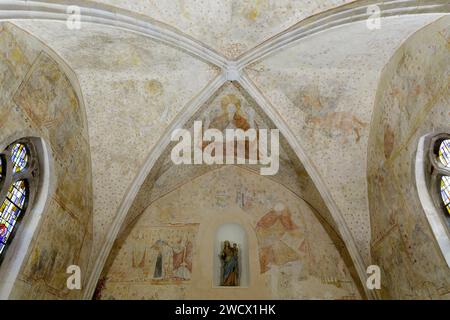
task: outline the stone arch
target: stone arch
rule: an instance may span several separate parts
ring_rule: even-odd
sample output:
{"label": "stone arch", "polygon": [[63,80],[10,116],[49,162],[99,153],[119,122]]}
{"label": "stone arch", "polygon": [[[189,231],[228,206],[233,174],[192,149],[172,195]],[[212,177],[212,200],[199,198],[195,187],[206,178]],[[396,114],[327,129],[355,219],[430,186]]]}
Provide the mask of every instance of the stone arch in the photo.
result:
{"label": "stone arch", "polygon": [[[156,200],[127,228],[115,245],[102,277],[102,289],[97,292],[96,298],[130,298],[141,299],[164,298],[191,299],[211,298],[222,299],[251,298],[265,299],[280,298],[327,298],[326,292],[333,292],[335,298],[358,298],[365,292],[358,285],[358,279],[340,253],[342,248],[319,215],[312,207],[283,185],[248,169],[237,166],[222,166],[198,176]],[[216,244],[215,232],[219,226],[227,223],[236,223],[242,225],[247,235],[249,251],[249,280],[247,286],[234,288],[218,287],[214,282],[213,248]],[[176,279],[174,271],[163,279],[152,278],[152,267],[156,261],[151,244],[159,242],[176,247],[182,235],[188,235],[192,250],[189,256],[190,276],[186,279]],[[236,184],[242,184],[243,190],[258,185],[254,194],[246,197],[244,203],[234,197]],[[277,198],[277,203],[259,200],[265,191]],[[162,260],[171,259],[172,255],[163,253]],[[139,289],[141,283],[147,283],[145,291]],[[169,263],[168,270],[175,270],[176,266]]]}
{"label": "stone arch", "polygon": [[[153,156],[158,156],[146,177],[140,189],[139,194],[133,199],[133,203],[128,204],[127,215],[122,217],[122,221],[117,234],[117,238],[111,240],[110,246],[116,241],[115,249],[112,252],[108,253],[109,257],[105,267],[107,269],[114,259],[115,255],[131,229],[147,206],[151,203],[152,196],[148,196],[154,187],[154,184],[160,174],[159,171],[164,171],[168,161],[170,164],[170,146],[174,143],[166,145],[165,149],[159,149],[159,154]],[[307,192],[314,195],[311,199],[306,196],[306,202],[311,204],[319,214],[322,223],[326,224],[333,234],[333,240],[336,241],[338,247],[343,250],[343,254],[353,273],[355,267],[347,251],[346,245],[342,243],[341,235],[335,230],[336,226],[334,221],[316,188],[313,182],[309,180],[309,177],[291,149],[287,152],[290,157],[295,158],[297,162],[294,166],[303,172],[304,179],[308,185],[307,188],[311,191]],[[210,110],[210,106],[216,101],[217,109],[221,110],[223,102],[222,95],[228,97],[233,97],[232,101],[236,102],[238,100],[235,95],[241,90],[242,94],[239,98],[245,97],[253,102],[250,104],[257,109],[255,114],[263,114],[264,119],[271,123],[268,127],[274,127],[267,116],[257,105],[244,89],[237,84],[227,83],[212,96],[205,104],[198,108],[188,121],[182,127],[190,127],[195,119],[199,118]],[[162,196],[180,185],[187,183],[188,179],[173,185],[172,189],[164,190],[160,192]],[[205,171],[193,172],[191,178],[204,174],[208,171],[216,169],[216,166],[211,166],[212,168]],[[287,141],[280,143],[289,149],[290,147]],[[173,176],[174,180],[179,179]]]}

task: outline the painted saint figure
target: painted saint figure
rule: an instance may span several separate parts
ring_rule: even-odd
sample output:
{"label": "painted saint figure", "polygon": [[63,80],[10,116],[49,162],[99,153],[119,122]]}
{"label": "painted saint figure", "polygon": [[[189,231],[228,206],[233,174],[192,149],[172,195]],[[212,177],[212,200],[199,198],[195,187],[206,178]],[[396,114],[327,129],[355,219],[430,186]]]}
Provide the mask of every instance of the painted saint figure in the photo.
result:
{"label": "painted saint figure", "polygon": [[153,280],[190,280],[192,269],[192,258],[193,246],[191,241],[186,237],[181,238],[176,242],[172,240],[170,243],[164,240],[158,240],[150,247],[154,263]]}
{"label": "painted saint figure", "polygon": [[225,241],[224,244],[223,250],[220,256],[222,263],[222,279],[221,286],[239,286],[239,253],[238,249],[237,244],[233,244],[233,247],[229,241]]}

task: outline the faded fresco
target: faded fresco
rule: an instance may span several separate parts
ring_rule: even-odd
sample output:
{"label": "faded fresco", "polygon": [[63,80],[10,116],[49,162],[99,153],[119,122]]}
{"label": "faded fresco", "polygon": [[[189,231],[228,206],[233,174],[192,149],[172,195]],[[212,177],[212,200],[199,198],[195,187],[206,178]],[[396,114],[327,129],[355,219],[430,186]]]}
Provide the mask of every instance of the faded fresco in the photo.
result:
{"label": "faded fresco", "polygon": [[[7,143],[21,135],[41,137],[50,145],[52,157],[52,182],[55,186],[54,192],[49,195],[47,209],[40,220],[40,224],[36,230],[25,260],[10,297],[17,299],[55,299],[82,298],[83,290],[69,291],[66,286],[67,275],[66,268],[74,263],[87,271],[92,242],[92,187],[89,145],[84,111],[72,84],[58,62],[52,58],[38,41],[16,27],[8,23],[1,23],[0,28],[0,85],[2,89],[0,115],[0,142]],[[82,278],[83,286],[87,279]]]}
{"label": "faded fresco", "polygon": [[[314,210],[295,194],[276,182],[237,166],[224,166],[219,169],[211,171],[196,178],[157,199],[129,226],[128,230],[116,244],[97,290],[97,299],[157,299],[167,297],[179,299],[201,298],[214,299],[228,298],[233,299],[243,298],[312,299],[357,299],[361,297],[349,268],[341,256],[336,245],[317,218]],[[246,230],[248,239],[249,283],[247,288],[239,288],[237,274],[240,270],[233,259],[235,242],[230,238],[228,249],[220,248],[225,263],[220,266],[228,277],[226,285],[235,287],[232,291],[214,286],[213,273],[215,232],[219,225],[229,222],[240,223]],[[168,220],[174,225],[165,225]]]}
{"label": "faded fresco", "polygon": [[[76,74],[85,102],[89,131],[90,152],[91,154],[94,197],[93,205],[94,217],[93,260],[97,257],[100,250],[105,244],[106,238],[121,202],[148,155],[169,125],[187,104],[219,74],[219,69],[178,49],[138,34],[110,27],[84,22],[86,26],[77,31],[75,37],[72,31],[67,29],[65,22],[49,21],[34,21],[22,20],[15,23],[48,44],[63,59],[68,62]],[[196,81],[191,81],[194,74]]]}
{"label": "faded fresco", "polygon": [[300,260],[300,252],[305,253],[306,248],[304,239],[299,228],[292,220],[290,212],[281,204],[279,204],[279,211],[273,210],[264,215],[257,223],[256,231],[260,245],[260,262],[261,272],[265,273],[273,266],[282,266],[290,262],[296,261]]}
{"label": "faded fresco", "polygon": [[[222,96],[220,103],[220,111],[216,109],[212,109],[201,119],[204,131],[208,129],[216,129],[224,133],[226,129],[240,129],[245,132],[249,129],[259,129],[258,123],[256,122],[255,115],[255,111],[252,107],[242,106],[241,97],[232,94]],[[203,151],[208,147],[209,150],[217,150],[217,148],[223,148],[223,155],[225,155],[227,149],[233,148],[234,142],[227,142],[224,144],[215,142],[203,141],[203,144],[200,146]],[[245,160],[249,160],[249,155],[253,153],[253,148],[257,148],[259,139],[256,136],[254,140],[247,140],[241,141],[237,140],[237,144],[242,143],[245,145]],[[238,148],[234,146],[234,155],[236,159],[238,156]],[[254,150],[256,155],[257,150]],[[200,142],[193,142],[198,144]]]}
{"label": "faded fresco", "polygon": [[404,16],[393,19],[383,19],[382,32],[375,32],[367,28],[365,21],[356,22],[329,29],[296,42],[246,67],[245,72],[293,133],[307,156],[311,161],[323,181],[320,190],[326,189],[330,196],[329,201],[335,205],[337,214],[341,215],[351,236],[345,241],[354,241],[360,257],[362,269],[370,264],[370,244],[371,224],[368,205],[367,160],[368,141],[376,92],[381,71],[403,41],[409,37],[413,31],[419,29],[435,20],[436,16],[422,15],[412,18]]}
{"label": "faded fresco", "polygon": [[[254,100],[237,84],[228,82],[221,88],[212,97],[186,125],[186,128],[190,128],[193,136],[193,121],[198,120],[203,122],[203,129],[214,128],[223,131],[229,128],[238,128],[244,130],[251,128],[258,129],[272,129],[276,127]],[[146,179],[137,196],[129,213],[128,219],[132,220],[135,215],[140,213],[155,200],[191,180],[212,170],[218,169],[220,165],[198,166],[178,166],[173,164],[170,155],[172,145],[169,145]],[[270,177],[310,203],[314,203],[315,207],[330,225],[334,225],[332,218],[312,180],[282,134],[280,134],[280,168],[276,175]],[[251,205],[245,195],[250,196],[253,191],[242,188],[236,191],[236,200],[243,209]],[[259,171],[261,165],[239,165],[251,171]],[[209,142],[205,142],[203,147],[207,146]],[[246,146],[250,146],[247,141]]]}
{"label": "faded fresco", "polygon": [[[300,0],[202,1],[89,0],[90,5],[151,22],[174,36],[182,33],[185,41],[160,41],[148,35],[86,21],[75,37],[64,21],[25,19],[0,24],[0,145],[6,145],[20,136],[40,136],[48,143],[51,160],[51,189],[45,210],[10,296],[16,299],[80,299],[86,292],[67,290],[66,266],[74,264],[81,267],[83,289],[103,256],[98,254],[115,242],[95,292],[95,299],[367,299],[361,289],[366,265],[377,264],[382,268],[382,298],[423,299],[450,299],[450,271],[442,257],[418,201],[413,169],[418,137],[426,133],[450,128],[449,16],[442,18],[446,6],[433,6],[424,14],[383,17],[381,33],[370,29],[364,20],[338,25],[310,35],[310,23],[324,23],[316,14],[335,13],[341,5],[350,10],[343,15],[352,21],[362,0]],[[280,172],[273,177],[260,177],[257,166],[174,166],[170,159],[170,145],[156,162],[133,200],[135,187],[153,154],[160,151],[161,137],[184,116],[191,117],[185,125],[190,129],[194,120],[203,120],[204,129],[269,129],[278,124],[292,143],[292,148],[281,135]],[[214,287],[213,245],[218,225],[233,222],[243,227],[248,237],[249,285],[239,288],[238,251],[232,239],[222,250],[222,283],[234,288]],[[271,52],[270,39],[282,34],[279,50]],[[117,240],[110,236],[123,217],[117,213],[126,215]],[[249,92],[264,105],[262,109],[240,84],[255,86]],[[233,65],[247,52],[252,63]],[[196,42],[193,51],[180,48],[191,41]],[[224,80],[213,94],[208,89]],[[278,119],[271,119],[261,110],[267,110]],[[132,203],[128,213],[118,211]]]}
{"label": "faded fresco", "polygon": [[245,1],[233,0],[229,1],[205,2],[199,0],[167,2],[132,0],[125,1],[111,0],[95,0],[95,2],[116,6],[140,14],[144,14],[161,22],[166,23],[203,42],[231,59],[235,59],[241,54],[289,27],[301,20],[317,13],[351,2],[353,0],[326,0],[314,1],[294,0],[284,1],[257,0]]}
{"label": "faded fresco", "polygon": [[120,263],[121,268],[117,269],[113,268],[111,271],[114,275],[110,280],[121,281],[132,281],[136,282],[145,281],[155,285],[162,284],[167,285],[191,280],[192,264],[194,252],[194,247],[198,226],[194,224],[187,225],[183,225],[156,227],[146,227],[138,228],[131,235],[124,244],[128,249],[126,254],[118,254],[117,259]]}
{"label": "faded fresco", "polygon": [[378,264],[382,271],[382,284],[381,297],[395,299],[450,299],[450,271],[435,240],[418,197],[414,173],[414,164],[419,138],[432,131],[448,130],[450,121],[449,103],[450,50],[449,44],[450,38],[449,18],[445,17],[417,32],[401,46],[383,70],[376,100],[369,144],[368,168],[369,201],[371,216],[372,235],[371,250],[374,265]]}

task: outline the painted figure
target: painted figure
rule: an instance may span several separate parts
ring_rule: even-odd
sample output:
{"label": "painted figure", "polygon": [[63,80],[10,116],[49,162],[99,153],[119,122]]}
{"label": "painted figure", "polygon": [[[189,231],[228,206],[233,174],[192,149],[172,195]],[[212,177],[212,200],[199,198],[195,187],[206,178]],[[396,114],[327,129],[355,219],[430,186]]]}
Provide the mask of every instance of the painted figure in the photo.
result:
{"label": "painted figure", "polygon": [[222,263],[222,279],[221,286],[239,286],[239,251],[236,243],[232,247],[230,241],[225,241],[224,244],[223,250],[220,256]]}
{"label": "painted figure", "polygon": [[150,249],[154,249],[157,255],[156,258],[155,266],[153,274],[153,279],[167,279],[173,277],[173,251],[171,247],[167,242],[162,240],[157,240]]}
{"label": "painted figure", "polygon": [[191,257],[193,248],[192,241],[191,243],[185,235],[182,240],[181,238],[174,246],[173,249],[173,259],[174,277],[183,280],[189,280],[191,276],[192,266],[192,262]]}
{"label": "painted figure", "polygon": [[191,241],[185,236],[177,241],[171,241],[171,243],[163,240],[157,240],[150,248],[153,252],[154,269],[153,274],[153,279],[158,280],[190,280],[192,269],[192,258],[193,246]]}

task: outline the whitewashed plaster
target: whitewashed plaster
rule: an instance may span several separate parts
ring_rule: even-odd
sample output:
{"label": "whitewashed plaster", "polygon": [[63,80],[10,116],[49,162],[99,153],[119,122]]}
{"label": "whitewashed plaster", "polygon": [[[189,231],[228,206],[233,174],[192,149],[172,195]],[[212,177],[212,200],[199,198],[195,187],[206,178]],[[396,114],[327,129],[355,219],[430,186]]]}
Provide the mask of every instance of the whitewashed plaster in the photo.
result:
{"label": "whitewashed plaster", "polygon": [[[59,56],[35,38],[9,23],[0,23],[1,50],[0,59],[2,97],[0,130],[1,150],[17,139],[25,137],[38,137],[37,148],[41,165],[42,189],[36,195],[37,200],[30,211],[26,213],[14,240],[2,263],[2,298],[19,299],[47,298],[52,299],[73,299],[82,297],[83,292],[66,290],[64,274],[68,264],[77,264],[84,270],[88,269],[92,240],[92,189],[90,152],[84,106],[76,76]],[[87,279],[82,279],[84,285]]]}
{"label": "whitewashed plaster", "polygon": [[[250,67],[245,70],[300,142],[325,182],[363,256],[368,261],[368,242],[369,232],[365,175],[367,131],[379,72],[397,46],[414,31],[437,18],[437,14],[382,19],[382,30],[370,32],[362,22],[327,30],[291,45],[295,37],[286,39],[290,47],[278,46],[284,51]],[[64,22],[16,21],[16,23],[38,37],[55,50],[72,67],[79,77],[87,108],[93,166],[95,223],[100,233],[94,232],[94,256],[123,199],[134,194],[127,192],[132,181],[139,171],[147,154],[159,140],[167,126],[190,100],[194,97],[219,73],[218,69],[168,46],[142,36],[109,27],[83,23],[87,27],[74,33],[65,27]],[[184,38],[178,37],[181,47],[189,52],[197,52],[199,57],[218,64],[227,71],[234,69],[220,55],[233,58],[305,17],[340,4],[334,1],[308,4],[304,11],[286,12],[283,6],[305,7],[303,3],[255,1],[254,5],[236,5],[234,1],[216,4],[191,1],[189,5],[171,2],[140,8],[137,1],[108,1],[112,12],[119,11],[118,7],[133,11],[145,19],[149,17],[171,25],[177,30],[205,43],[190,47],[185,45]],[[310,113],[295,106],[312,109],[318,105],[326,105],[323,112]],[[207,50],[206,46],[212,46],[219,54]],[[94,1],[76,1],[90,6]],[[235,71],[233,80],[243,80]],[[274,43],[269,45],[269,52],[279,37],[274,37]],[[403,1],[412,7],[416,1]],[[11,15],[0,11],[0,17]],[[251,23],[245,20],[253,17],[255,21]],[[50,18],[65,19],[55,15]],[[374,2],[356,1],[363,4]],[[337,95],[339,102],[332,101]]]}
{"label": "whitewashed plaster", "polygon": [[440,202],[439,193],[434,194],[430,185],[426,189],[415,177],[420,166],[425,166],[427,177],[431,171],[417,158],[421,137],[428,135],[433,136],[450,131],[450,17],[444,17],[418,31],[401,45],[384,68],[377,91],[369,140],[367,173],[372,234],[371,251],[373,263],[380,265],[382,276],[386,279],[379,296],[385,299],[450,299],[450,269],[445,259],[446,247],[439,248],[439,243],[449,235],[445,228],[442,233],[434,233],[426,217],[431,206],[435,213],[434,218],[443,219],[447,213],[434,202],[427,205],[421,201],[427,195],[436,196]]}
{"label": "whitewashed plaster", "polygon": [[417,29],[437,19],[436,15],[425,16],[389,18],[381,20],[382,26],[380,30],[368,30],[364,21],[335,28],[303,40],[278,53],[251,65],[245,69],[247,74],[298,137],[314,163],[330,191],[344,218],[356,243],[366,262],[370,261],[369,245],[370,241],[370,224],[367,195],[366,166],[367,141],[375,93],[381,69],[401,42]]}
{"label": "whitewashed plaster", "polygon": [[[91,148],[94,195],[94,246],[93,257],[97,254],[119,205],[147,155],[169,124],[180,110],[217,75],[217,69],[178,50],[141,36],[111,28],[94,25],[86,26],[78,31],[76,37],[70,36],[70,32],[62,22],[31,22],[25,21],[16,23],[47,43],[65,59],[77,73],[85,100]],[[196,81],[192,81],[194,73]]]}
{"label": "whitewashed plaster", "polygon": [[294,24],[299,21],[312,15],[346,3],[352,2],[352,0],[324,0],[316,1],[294,0],[252,0],[248,1],[232,0],[218,0],[212,1],[201,0],[187,1],[183,0],[155,1],[130,0],[126,1],[116,0],[94,0],[97,2],[115,6],[146,15],[176,28],[192,37],[201,41],[231,59],[236,57]]}
{"label": "whitewashed plaster", "polygon": [[[224,166],[193,179],[168,193],[148,206],[118,243],[104,276],[105,286],[101,293],[101,299],[165,299],[169,298],[188,299],[360,299],[361,295],[349,268],[336,245],[309,205],[288,189],[266,177],[237,166]],[[221,224],[238,223],[244,228],[249,241],[249,281],[245,287],[231,290],[213,285],[214,233]],[[189,255],[190,271],[186,280],[154,280],[153,275],[154,263],[152,245],[158,240],[176,243],[188,234],[193,248]],[[240,199],[236,197],[236,190],[248,190],[244,197],[246,205],[242,207]],[[283,216],[283,222],[273,222],[273,217]],[[271,255],[272,250],[276,251],[275,256]]]}
{"label": "whitewashed plaster", "polygon": [[[141,214],[144,209],[159,198],[195,178],[209,171],[218,169],[220,165],[174,165],[170,157],[170,152],[174,142],[166,148],[161,157],[161,163],[153,168],[154,173],[149,174],[129,211],[124,227]],[[313,207],[331,227],[335,229],[335,223],[313,182],[285,138],[281,134],[280,147],[280,166],[277,174],[266,178],[279,182]],[[256,103],[239,85],[227,82],[196,114],[184,127],[192,130],[193,119],[205,122],[213,117],[222,115],[222,101],[231,96],[239,101],[242,110],[251,109],[255,111],[255,123],[259,129],[272,129],[277,128]],[[258,173],[261,165],[242,165],[248,170]]]}

